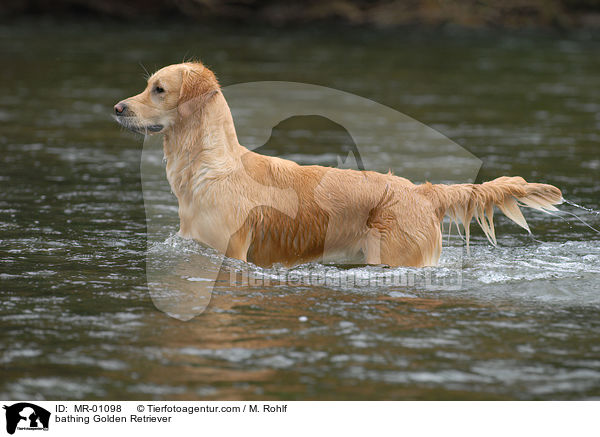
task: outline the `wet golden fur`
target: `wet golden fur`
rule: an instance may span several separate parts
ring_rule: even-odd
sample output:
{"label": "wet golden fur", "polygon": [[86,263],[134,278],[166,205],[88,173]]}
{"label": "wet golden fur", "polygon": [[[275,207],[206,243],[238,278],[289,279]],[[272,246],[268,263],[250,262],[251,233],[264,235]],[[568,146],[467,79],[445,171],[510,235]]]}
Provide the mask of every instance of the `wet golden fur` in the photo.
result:
{"label": "wet golden fur", "polygon": [[562,202],[561,190],[551,185],[526,183],[521,177],[503,177],[483,184],[437,185],[430,184],[416,185],[406,179],[389,174],[314,166],[301,166],[291,161],[257,154],[239,144],[230,110],[213,73],[200,63],[183,63],[163,68],[149,78],[147,88],[141,93],[119,103],[127,107],[117,118],[121,124],[138,132],[163,133],[167,178],[179,203],[180,235],[206,244],[229,256],[264,266],[280,263],[290,265],[316,260],[331,260],[362,255],[365,263],[413,266],[436,265],[442,249],[441,221],[446,214],[464,224],[468,242],[469,223],[474,216],[491,242],[495,244],[493,210],[495,205],[520,225],[528,229],[517,203],[542,210],[556,210],[552,205]]}

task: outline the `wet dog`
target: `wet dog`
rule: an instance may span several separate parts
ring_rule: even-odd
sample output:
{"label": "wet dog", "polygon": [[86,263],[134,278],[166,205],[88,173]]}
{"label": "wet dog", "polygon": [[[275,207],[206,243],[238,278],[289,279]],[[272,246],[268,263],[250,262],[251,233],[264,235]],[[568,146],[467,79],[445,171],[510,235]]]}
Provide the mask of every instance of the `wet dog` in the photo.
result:
{"label": "wet dog", "polygon": [[180,236],[197,240],[229,256],[264,266],[280,263],[288,266],[315,260],[361,257],[368,264],[416,266],[437,265],[442,249],[441,223],[446,214],[463,223],[468,243],[470,222],[474,216],[492,244],[496,243],[493,219],[495,205],[518,225],[530,230],[518,206],[526,206],[545,211],[557,210],[553,205],[563,202],[561,191],[553,185],[530,183],[519,177],[503,177],[481,184],[444,185],[426,183],[418,186],[406,179],[391,174],[314,166],[302,166],[288,160],[260,155],[239,144],[231,113],[214,73],[197,61],[167,66],[151,76],[144,91],[114,105],[115,118],[124,127],[143,134],[163,134],[167,178],[179,202]]}

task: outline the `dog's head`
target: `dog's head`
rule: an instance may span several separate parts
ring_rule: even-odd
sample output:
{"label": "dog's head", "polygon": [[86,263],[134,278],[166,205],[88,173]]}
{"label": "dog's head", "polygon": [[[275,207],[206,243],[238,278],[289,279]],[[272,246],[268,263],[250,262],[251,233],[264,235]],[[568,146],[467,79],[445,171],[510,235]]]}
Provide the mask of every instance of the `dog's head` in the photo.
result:
{"label": "dog's head", "polygon": [[146,88],[139,94],[121,101],[114,106],[115,119],[123,126],[137,133],[148,134],[160,133],[194,115],[196,111],[200,110],[208,98],[219,91],[219,84],[214,74],[200,62],[188,62],[168,66],[161,69],[155,73],[148,79]]}

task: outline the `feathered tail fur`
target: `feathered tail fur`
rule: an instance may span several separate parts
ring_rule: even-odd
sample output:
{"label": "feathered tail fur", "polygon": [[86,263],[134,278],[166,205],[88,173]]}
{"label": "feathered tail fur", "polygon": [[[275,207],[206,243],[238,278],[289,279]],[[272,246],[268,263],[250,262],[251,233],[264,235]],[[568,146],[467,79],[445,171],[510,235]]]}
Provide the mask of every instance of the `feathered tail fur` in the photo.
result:
{"label": "feathered tail fur", "polygon": [[558,211],[553,205],[563,203],[562,192],[556,187],[548,184],[528,183],[521,177],[504,177],[480,184],[433,185],[428,183],[421,186],[425,193],[438,207],[438,214],[441,220],[446,215],[456,222],[460,221],[464,225],[467,248],[469,248],[470,222],[474,216],[491,244],[495,246],[496,242],[495,230],[493,220],[494,206],[498,207],[507,217],[531,233],[528,225],[519,207],[524,206],[533,208],[545,212]]}

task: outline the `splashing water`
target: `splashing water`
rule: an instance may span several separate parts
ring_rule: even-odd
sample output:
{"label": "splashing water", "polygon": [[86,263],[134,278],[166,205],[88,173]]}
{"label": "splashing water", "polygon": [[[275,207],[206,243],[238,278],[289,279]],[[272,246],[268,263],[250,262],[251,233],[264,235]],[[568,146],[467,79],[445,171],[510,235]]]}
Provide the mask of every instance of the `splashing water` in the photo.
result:
{"label": "splashing water", "polygon": [[[572,206],[586,211],[592,214],[596,215],[600,215],[600,211],[598,211],[582,206],[563,198],[564,203],[566,203]],[[596,232],[600,234],[600,230],[597,229],[592,226],[575,214],[568,211],[560,210],[564,213],[572,216],[576,218],[588,227]]]}
{"label": "splashing water", "polygon": [[579,208],[596,215],[600,215],[600,211],[597,211],[583,206],[563,198],[564,203],[566,203],[572,206]]}

